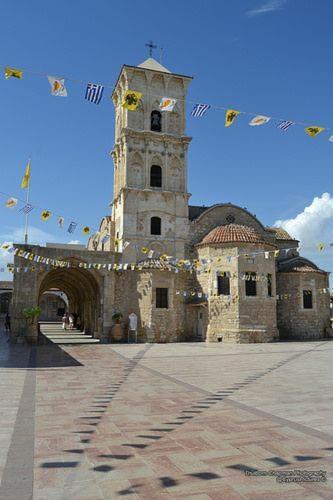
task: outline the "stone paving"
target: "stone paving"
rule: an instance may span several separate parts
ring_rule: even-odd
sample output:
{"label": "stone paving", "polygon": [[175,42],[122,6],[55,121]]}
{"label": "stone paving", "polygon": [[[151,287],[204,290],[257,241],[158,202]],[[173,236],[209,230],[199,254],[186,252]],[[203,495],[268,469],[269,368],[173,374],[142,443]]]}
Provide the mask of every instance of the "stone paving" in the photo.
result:
{"label": "stone paving", "polygon": [[[35,348],[20,345],[10,346],[2,332],[0,347],[0,392],[1,404],[0,451],[0,498],[8,500],[43,499],[194,499],[316,499],[333,497],[333,410],[332,397],[333,367],[332,362],[333,342],[282,343],[242,345],[205,344],[169,344],[42,346]],[[278,482],[276,476],[259,476],[260,471],[327,471],[327,482]]]}

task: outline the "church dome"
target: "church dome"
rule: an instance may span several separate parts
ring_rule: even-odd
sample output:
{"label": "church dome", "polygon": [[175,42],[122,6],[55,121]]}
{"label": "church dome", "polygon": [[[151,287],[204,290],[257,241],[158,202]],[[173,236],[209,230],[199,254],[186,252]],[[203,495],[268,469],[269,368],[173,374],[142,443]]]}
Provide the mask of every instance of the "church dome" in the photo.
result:
{"label": "church dome", "polygon": [[219,226],[210,231],[202,240],[199,244],[199,246],[210,245],[218,245],[228,243],[251,243],[260,244],[265,243],[262,237],[255,229],[251,227],[232,223],[220,226]]}

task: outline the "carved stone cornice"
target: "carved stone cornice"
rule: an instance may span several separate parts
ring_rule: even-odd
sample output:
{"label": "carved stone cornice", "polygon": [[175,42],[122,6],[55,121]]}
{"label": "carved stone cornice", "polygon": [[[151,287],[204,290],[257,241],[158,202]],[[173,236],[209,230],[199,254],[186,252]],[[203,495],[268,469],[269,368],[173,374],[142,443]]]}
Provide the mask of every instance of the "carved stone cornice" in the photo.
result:
{"label": "carved stone cornice", "polygon": [[193,137],[187,136],[176,136],[172,134],[162,133],[150,131],[138,131],[124,126],[121,130],[121,135],[124,141],[125,140],[130,137],[142,139],[146,141],[153,140],[158,140],[165,143],[173,143],[182,144],[186,147],[191,141]]}

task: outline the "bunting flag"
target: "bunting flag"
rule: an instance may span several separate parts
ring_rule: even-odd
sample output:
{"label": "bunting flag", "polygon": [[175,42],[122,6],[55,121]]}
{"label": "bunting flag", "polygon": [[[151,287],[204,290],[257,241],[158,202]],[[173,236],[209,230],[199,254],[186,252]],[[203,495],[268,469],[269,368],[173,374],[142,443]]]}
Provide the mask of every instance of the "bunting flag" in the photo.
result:
{"label": "bunting flag", "polygon": [[321,251],[324,249],[325,245],[323,243],[319,243],[317,246],[318,250]]}
{"label": "bunting flag", "polygon": [[104,89],[104,86],[97,84],[88,83],[87,86],[85,97],[85,99],[93,103],[98,104],[99,104],[102,98],[103,93]]}
{"label": "bunting flag", "polygon": [[143,93],[130,90],[127,90],[124,95],[122,103],[122,107],[131,111],[135,111],[138,107],[141,101],[142,95],[142,94]]}
{"label": "bunting flag", "polygon": [[9,67],[6,67],[4,73],[5,79],[9,79],[11,77],[22,79],[23,77],[23,71],[21,70]]}
{"label": "bunting flag", "polygon": [[9,242],[5,242],[1,244],[0,249],[6,251],[11,247],[13,246],[13,244]]}
{"label": "bunting flag", "polygon": [[77,226],[77,223],[73,221],[69,224],[67,231],[69,233],[73,233],[75,230]]}
{"label": "bunting flag", "polygon": [[144,247],[143,248],[142,246],[141,251],[143,254],[147,254],[149,250],[148,248]]}
{"label": "bunting flag", "polygon": [[306,127],[305,130],[308,135],[312,137],[314,137],[323,131],[324,129],[323,127],[313,126],[309,126],[311,127]]}
{"label": "bunting flag", "polygon": [[63,228],[64,224],[64,218],[63,216],[59,216],[58,219],[58,226],[61,228]]}
{"label": "bunting flag", "polygon": [[58,96],[67,97],[67,91],[65,87],[64,80],[65,79],[59,79],[55,77],[51,76],[47,77],[51,87],[51,94],[54,96]]}
{"label": "bunting flag", "polygon": [[207,104],[196,104],[193,109],[191,113],[192,116],[195,117],[203,117],[205,113],[209,110],[211,106]]}
{"label": "bunting flag", "polygon": [[47,210],[43,210],[41,214],[41,218],[43,221],[47,221],[51,216],[51,212]]}
{"label": "bunting flag", "polygon": [[6,208],[12,208],[16,206],[18,202],[18,200],[16,198],[10,197],[6,202],[5,204]]}
{"label": "bunting flag", "polygon": [[126,241],[125,241],[123,245],[123,250],[127,248],[130,244],[130,242]]}
{"label": "bunting flag", "polygon": [[88,226],[84,226],[82,230],[83,234],[87,235],[88,234],[90,233],[90,228]]}
{"label": "bunting flag", "polygon": [[175,106],[177,101],[175,98],[163,97],[159,105],[159,109],[162,111],[167,111],[172,112]]}
{"label": "bunting flag", "polygon": [[333,135],[331,135],[328,139],[329,142],[333,142]]}
{"label": "bunting flag", "polygon": [[259,126],[265,124],[269,122],[271,118],[267,116],[259,115],[258,115],[253,118],[252,119],[249,123],[250,126]]}
{"label": "bunting flag", "polygon": [[282,122],[281,120],[277,127],[278,128],[285,131],[286,130],[290,128],[291,126],[295,125],[295,122],[284,120]]}
{"label": "bunting flag", "polygon": [[19,211],[24,213],[26,214],[30,213],[33,209],[34,208],[30,203],[26,203]]}
{"label": "bunting flag", "polygon": [[110,236],[108,235],[104,235],[101,240],[101,243],[104,244],[110,239]]}
{"label": "bunting flag", "polygon": [[235,119],[240,113],[239,111],[231,109],[229,109],[226,111],[225,120],[225,127],[228,127],[232,125]]}
{"label": "bunting flag", "polygon": [[27,165],[26,168],[24,175],[21,182],[21,188],[24,189],[28,188],[30,183],[30,173],[31,167],[30,160],[29,160]]}

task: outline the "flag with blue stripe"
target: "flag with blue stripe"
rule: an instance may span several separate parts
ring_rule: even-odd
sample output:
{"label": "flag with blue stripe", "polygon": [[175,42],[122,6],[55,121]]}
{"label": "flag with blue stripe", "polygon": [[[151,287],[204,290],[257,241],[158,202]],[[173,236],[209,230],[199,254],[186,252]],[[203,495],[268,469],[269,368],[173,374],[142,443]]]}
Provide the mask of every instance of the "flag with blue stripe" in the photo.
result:
{"label": "flag with blue stripe", "polygon": [[104,86],[97,84],[88,83],[87,86],[85,97],[85,99],[93,103],[98,104],[99,104],[102,98],[103,93],[104,89]]}
{"label": "flag with blue stripe", "polygon": [[211,106],[207,104],[196,104],[193,109],[191,113],[192,116],[197,117],[202,117],[207,111]]}

